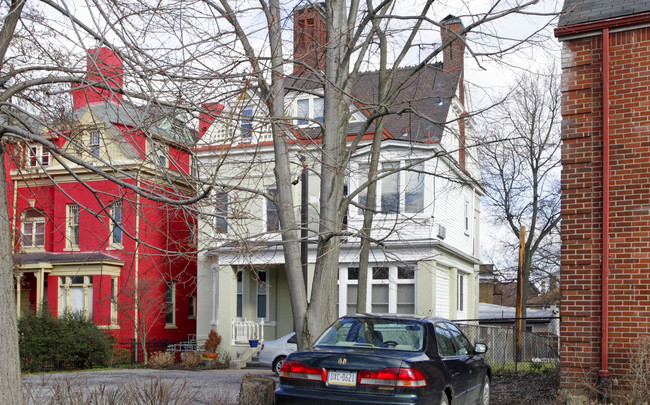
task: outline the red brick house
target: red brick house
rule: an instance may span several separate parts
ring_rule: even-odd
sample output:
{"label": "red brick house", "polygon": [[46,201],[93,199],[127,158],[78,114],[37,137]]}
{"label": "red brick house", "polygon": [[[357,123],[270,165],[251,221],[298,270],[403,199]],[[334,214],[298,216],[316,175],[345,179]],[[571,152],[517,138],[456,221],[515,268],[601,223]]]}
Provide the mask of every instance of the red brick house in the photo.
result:
{"label": "red brick house", "polygon": [[[84,313],[101,327],[109,330],[120,341],[134,339],[180,341],[195,333],[196,249],[193,244],[194,218],[179,207],[156,200],[155,195],[182,200],[188,195],[192,148],[195,141],[194,133],[188,130],[182,116],[175,116],[161,107],[144,109],[126,101],[121,91],[124,73],[122,59],[108,48],[89,50],[87,83],[72,88],[73,118],[43,129],[44,136],[78,160],[61,159],[42,145],[13,144],[13,160],[7,158],[9,217],[12,226],[18,315],[27,311],[36,312],[44,305],[54,316],[73,310]],[[92,171],[84,163],[101,169],[106,177]],[[147,189],[150,195],[137,194],[136,189]],[[103,87],[93,87],[92,83],[103,83]]]}
{"label": "red brick house", "polygon": [[616,2],[597,0],[567,0],[555,34],[563,44],[562,58],[563,124],[562,223],[561,340],[562,387],[568,389],[596,382],[605,388],[612,379],[623,376],[636,340],[650,332],[650,127],[650,1]]}

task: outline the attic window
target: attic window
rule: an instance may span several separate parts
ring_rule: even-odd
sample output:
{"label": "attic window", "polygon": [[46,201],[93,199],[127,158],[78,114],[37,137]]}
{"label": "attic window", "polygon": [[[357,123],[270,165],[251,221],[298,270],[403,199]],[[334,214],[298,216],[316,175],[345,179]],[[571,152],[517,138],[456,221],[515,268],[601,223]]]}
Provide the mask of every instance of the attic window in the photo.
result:
{"label": "attic window", "polygon": [[296,103],[296,107],[297,125],[308,125],[314,122],[322,123],[324,115],[324,99],[321,97],[308,98],[298,99]]}
{"label": "attic window", "polygon": [[91,155],[95,157],[99,157],[100,153],[100,143],[101,131],[97,129],[89,132],[89,151]]}
{"label": "attic window", "polygon": [[253,120],[252,122],[253,114],[253,109],[243,109],[241,116],[241,121],[240,125],[242,138],[249,138],[252,136],[253,128]]}

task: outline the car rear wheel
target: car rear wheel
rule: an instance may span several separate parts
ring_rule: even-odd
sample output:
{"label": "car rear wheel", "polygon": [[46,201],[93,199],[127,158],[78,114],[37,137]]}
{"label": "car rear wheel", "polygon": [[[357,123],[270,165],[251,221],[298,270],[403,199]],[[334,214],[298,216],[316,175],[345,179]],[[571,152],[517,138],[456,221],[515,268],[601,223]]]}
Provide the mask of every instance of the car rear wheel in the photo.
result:
{"label": "car rear wheel", "polygon": [[449,405],[447,394],[443,392],[442,397],[440,401],[440,405]]}
{"label": "car rear wheel", "polygon": [[490,381],[488,376],[486,374],[483,385],[481,389],[480,398],[480,405],[489,405],[490,389]]}
{"label": "car rear wheel", "polygon": [[272,370],[277,374],[279,374],[279,372],[286,357],[287,356],[279,356],[279,357],[275,359],[272,365]]}

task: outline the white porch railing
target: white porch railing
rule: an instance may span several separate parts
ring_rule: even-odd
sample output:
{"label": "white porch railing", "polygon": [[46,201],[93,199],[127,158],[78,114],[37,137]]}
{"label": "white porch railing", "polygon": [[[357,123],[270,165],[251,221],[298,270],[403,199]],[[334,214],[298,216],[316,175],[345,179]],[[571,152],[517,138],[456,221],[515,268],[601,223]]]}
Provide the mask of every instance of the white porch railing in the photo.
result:
{"label": "white porch railing", "polygon": [[248,344],[250,339],[257,339],[260,343],[264,341],[264,334],[263,321],[249,321],[245,319],[243,320],[233,320],[232,325],[232,344]]}

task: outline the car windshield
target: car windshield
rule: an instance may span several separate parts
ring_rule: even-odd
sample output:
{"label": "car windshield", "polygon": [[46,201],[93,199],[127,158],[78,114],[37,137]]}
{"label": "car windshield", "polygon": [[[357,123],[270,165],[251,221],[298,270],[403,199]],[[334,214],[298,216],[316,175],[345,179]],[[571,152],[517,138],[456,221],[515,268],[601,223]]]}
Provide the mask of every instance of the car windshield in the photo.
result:
{"label": "car windshield", "polygon": [[314,347],[332,346],[339,347],[356,347],[377,348],[389,350],[412,351],[421,351],[424,339],[424,326],[420,321],[408,320],[358,317],[345,317],[338,320],[325,331],[315,343]]}

